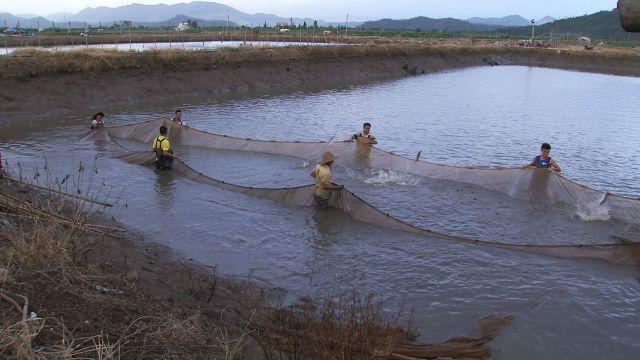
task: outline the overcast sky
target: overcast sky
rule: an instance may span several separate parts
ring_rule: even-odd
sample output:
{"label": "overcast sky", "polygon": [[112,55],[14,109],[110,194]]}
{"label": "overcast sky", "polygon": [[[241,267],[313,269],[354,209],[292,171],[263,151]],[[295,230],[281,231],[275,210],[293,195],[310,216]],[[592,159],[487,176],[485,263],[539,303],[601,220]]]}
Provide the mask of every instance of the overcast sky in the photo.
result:
{"label": "overcast sky", "polygon": [[[422,15],[437,18],[445,17],[466,18],[475,16],[488,17],[499,17],[516,14],[529,18],[539,18],[549,15],[557,18],[582,15],[602,10],[610,10],[616,7],[617,0],[415,0],[221,0],[216,2],[223,3],[249,13],[262,12],[287,17],[304,17],[321,18],[327,20],[341,20],[349,13],[350,20],[358,20],[377,19],[386,17],[395,18],[408,18]],[[44,15],[62,11],[76,13],[85,8],[102,6],[115,7],[132,3],[153,4],[163,3],[170,4],[190,2],[183,0],[54,0],[0,0],[0,12],[4,11],[16,14],[30,13]]]}

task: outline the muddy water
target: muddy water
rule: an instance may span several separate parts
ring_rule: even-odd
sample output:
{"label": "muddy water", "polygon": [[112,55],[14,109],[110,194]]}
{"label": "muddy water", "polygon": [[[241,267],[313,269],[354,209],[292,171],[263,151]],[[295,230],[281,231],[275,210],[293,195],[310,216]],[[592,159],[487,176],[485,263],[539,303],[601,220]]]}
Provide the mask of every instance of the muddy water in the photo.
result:
{"label": "muddy water", "polygon": [[[493,312],[517,312],[517,318],[492,345],[496,358],[633,358],[640,348],[640,292],[637,269],[610,265],[595,261],[565,260],[453,243],[396,232],[354,222],[339,213],[289,207],[195,183],[113,159],[98,145],[71,141],[86,127],[75,119],[57,119],[37,130],[14,126],[1,134],[3,153],[13,166],[20,159],[26,174],[34,166],[47,156],[50,172],[59,177],[75,171],[78,162],[97,165],[91,186],[120,196],[121,220],[196,260],[219,267],[224,272],[262,277],[294,294],[314,293],[343,280],[379,294],[390,310],[415,308],[415,320],[425,342],[470,333],[478,319]],[[237,136],[265,139],[325,140],[345,137],[364,120],[372,121],[381,147],[411,156],[422,149],[423,159],[456,164],[509,165],[526,163],[543,140],[554,144],[553,153],[569,177],[598,188],[628,194],[640,194],[638,172],[640,105],[635,101],[640,79],[516,67],[499,68],[477,68],[360,87],[192,104],[172,104],[183,108],[186,120],[194,127]],[[402,219],[438,230],[472,237],[524,243],[587,243],[611,241],[610,235],[636,236],[637,228],[605,221],[584,221],[570,208],[535,205],[472,187],[382,171],[337,168],[335,178],[369,201]],[[308,184],[310,165],[299,159],[181,147],[177,151],[191,164],[208,175],[246,185],[277,187]],[[145,120],[168,112],[165,107],[118,114],[114,122]],[[85,169],[82,186],[88,186],[92,176]],[[122,142],[133,148],[142,145]]]}

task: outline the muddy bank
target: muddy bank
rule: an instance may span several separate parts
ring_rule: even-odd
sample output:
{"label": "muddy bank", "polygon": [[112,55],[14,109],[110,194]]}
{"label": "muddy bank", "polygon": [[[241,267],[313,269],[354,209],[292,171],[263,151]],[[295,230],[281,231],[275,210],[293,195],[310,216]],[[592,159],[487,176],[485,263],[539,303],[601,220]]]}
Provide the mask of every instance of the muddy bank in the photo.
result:
{"label": "muddy bank", "polygon": [[[222,276],[213,268],[206,267],[177,255],[167,248],[147,241],[140,235],[111,220],[109,215],[98,212],[83,214],[73,202],[63,201],[57,196],[8,181],[0,176],[0,294],[0,358],[55,358],[67,356],[104,359],[153,357],[180,358],[186,354],[190,358],[226,357],[234,355],[243,358],[257,358],[262,352],[257,344],[246,335],[253,313],[262,310],[267,289],[256,282]],[[11,307],[13,299],[25,312],[22,316]],[[47,213],[72,220],[66,222]]]}
{"label": "muddy bank", "polygon": [[18,55],[0,58],[0,112],[5,120],[30,120],[44,117],[71,116],[86,116],[96,110],[111,112],[127,106],[142,106],[161,102],[178,104],[187,99],[214,99],[238,94],[291,91],[301,87],[328,88],[348,84],[356,84],[474,66],[524,65],[621,75],[640,76],[640,54],[633,52],[597,51],[591,52],[548,49],[532,49],[485,47],[437,46],[347,46],[326,48],[239,49],[211,52],[166,51],[139,53],[100,51],[60,53],[25,52]]}

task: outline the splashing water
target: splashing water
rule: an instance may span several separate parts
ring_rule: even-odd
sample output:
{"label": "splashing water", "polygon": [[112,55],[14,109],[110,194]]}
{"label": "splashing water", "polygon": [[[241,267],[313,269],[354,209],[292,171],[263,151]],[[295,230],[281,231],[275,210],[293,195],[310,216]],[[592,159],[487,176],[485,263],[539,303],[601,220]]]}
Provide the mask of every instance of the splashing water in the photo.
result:
{"label": "splashing water", "polygon": [[599,205],[593,204],[595,205],[582,208],[578,208],[576,212],[577,217],[581,220],[587,222],[602,221],[606,221],[610,220],[609,210],[608,206]]}
{"label": "splashing water", "polygon": [[348,177],[353,180],[369,185],[378,186],[394,185],[407,186],[415,186],[419,184],[420,178],[416,176],[402,172],[392,170],[374,169],[361,169],[355,170],[351,168],[346,168]]}
{"label": "splashing water", "polygon": [[329,139],[328,144],[332,144],[335,143],[339,135],[339,133],[336,133],[334,136]]}
{"label": "splashing water", "polygon": [[589,222],[594,221],[605,221],[610,220],[609,209],[605,204],[608,194],[607,192],[604,192],[598,201],[585,207],[578,207],[576,215],[583,221]]}

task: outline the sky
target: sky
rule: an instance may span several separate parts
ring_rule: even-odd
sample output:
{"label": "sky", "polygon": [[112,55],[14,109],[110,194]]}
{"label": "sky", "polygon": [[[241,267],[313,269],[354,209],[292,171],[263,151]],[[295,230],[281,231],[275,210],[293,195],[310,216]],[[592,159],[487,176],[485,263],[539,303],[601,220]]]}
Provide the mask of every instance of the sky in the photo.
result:
{"label": "sky", "polygon": [[[583,15],[603,10],[610,10],[616,7],[617,0],[448,0],[246,0],[219,0],[215,2],[225,4],[249,13],[263,12],[286,17],[310,17],[333,21],[344,20],[348,12],[350,20],[359,21],[384,18],[409,18],[417,16],[426,16],[434,18],[451,17],[464,19],[475,16],[484,17],[499,17],[515,14],[530,18],[541,18],[548,15],[558,18]],[[8,12],[14,14],[27,14],[46,15],[58,12],[69,12],[76,13],[85,8],[102,6],[115,7],[133,3],[148,4],[172,4],[190,2],[189,0],[67,0],[30,0],[24,1],[0,0],[0,12]]]}

